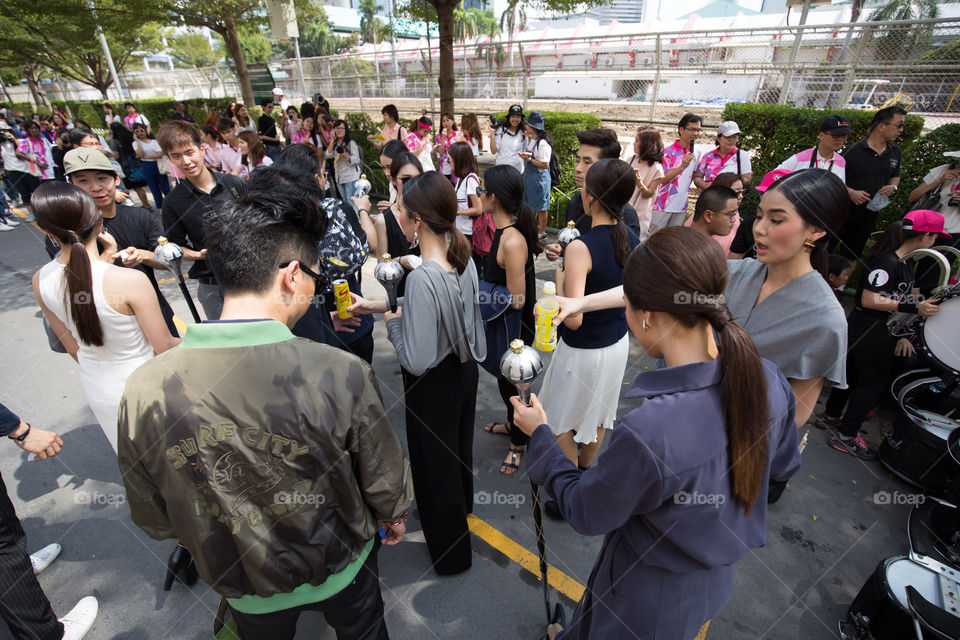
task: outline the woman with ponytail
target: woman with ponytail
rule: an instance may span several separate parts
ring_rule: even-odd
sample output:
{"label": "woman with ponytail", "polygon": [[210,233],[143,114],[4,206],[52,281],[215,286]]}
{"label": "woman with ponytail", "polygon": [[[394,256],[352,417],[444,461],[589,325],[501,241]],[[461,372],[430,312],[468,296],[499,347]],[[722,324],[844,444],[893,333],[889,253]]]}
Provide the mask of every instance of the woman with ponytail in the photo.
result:
{"label": "woman with ponytail", "polygon": [[[55,238],[60,248],[60,254],[32,277],[34,294],[43,313],[63,345],[79,365],[81,381],[90,406],[114,450],[117,446],[117,411],[127,377],[141,364],[157,353],[162,353],[180,342],[167,329],[153,286],[140,270],[116,267],[112,263],[120,254],[112,237],[104,231],[99,211],[93,199],[78,187],[64,182],[49,182],[37,189],[32,200],[35,215],[40,228]],[[106,247],[103,253],[98,250],[98,240]]]}
{"label": "woman with ponytail", "polygon": [[[483,212],[491,214],[496,228],[491,248],[485,259],[484,277],[485,281],[507,288],[510,292],[512,308],[520,313],[518,334],[506,336],[507,342],[518,337],[527,345],[533,344],[535,330],[533,310],[536,302],[535,258],[544,250],[539,244],[537,222],[532,209],[523,199],[524,183],[522,174],[510,165],[496,165],[486,171],[480,199]],[[509,435],[511,443],[506,458],[500,468],[501,473],[512,476],[519,468],[520,457],[529,438],[513,425],[513,406],[508,399],[516,393],[514,385],[498,375],[498,386],[508,414],[505,423],[491,422],[483,428],[489,433]],[[493,354],[498,358],[502,354]]]}
{"label": "woman with ponytail", "polygon": [[[553,418],[533,395],[530,408],[513,398],[516,425],[530,435],[528,474],[556,499],[565,518],[579,534],[606,536],[584,592],[567,630],[548,629],[550,639],[619,638],[692,640],[706,621],[721,613],[732,591],[735,563],[749,551],[764,544],[768,490],[771,480],[785,482],[800,466],[791,387],[773,363],[761,359],[756,346],[724,303],[727,271],[722,250],[713,239],[686,227],[668,227],[657,233],[631,255],[624,271],[627,325],[649,355],[665,359],[667,368],[640,372],[626,397],[644,399],[642,404],[623,418],[595,467],[580,473],[569,461],[548,426]],[[719,342],[719,358],[713,349],[714,335]]]}
{"label": "woman with ponytail", "polygon": [[[628,329],[622,309],[585,314],[567,319],[560,329],[557,347],[544,376],[541,394],[547,412],[553,421],[552,428],[561,448],[570,460],[583,469],[588,468],[598,452],[606,430],[612,428],[629,349]],[[639,238],[623,224],[623,208],[633,195],[635,175],[630,165],[620,159],[601,159],[588,169],[581,194],[585,211],[592,223],[590,231],[570,243],[565,249],[565,268],[556,272],[557,293],[562,296],[577,297],[622,284],[624,264]],[[552,505],[548,505],[548,514],[557,515]]]}
{"label": "woman with ponytail", "polygon": [[913,250],[933,247],[939,236],[950,238],[944,231],[944,215],[931,210],[916,210],[907,214],[903,220],[891,224],[865,257],[866,265],[855,299],[855,306],[848,319],[848,349],[846,362],[847,388],[832,390],[824,410],[815,423],[818,427],[837,429],[828,444],[834,449],[867,460],[877,460],[877,451],[868,446],[859,433],[860,427],[881,397],[888,382],[895,356],[910,357],[916,352],[908,338],[897,339],[888,331],[887,320],[893,312],[913,313],[923,317],[931,317],[939,311],[938,300],[924,300],[915,282],[915,264],[913,260],[902,262],[902,258]]}
{"label": "woman with ponytail", "polygon": [[478,282],[469,241],[456,228],[457,202],[453,184],[439,172],[430,171],[406,180],[396,202],[397,220],[410,243],[420,246],[423,263],[407,275],[404,305],[392,314],[384,301],[369,301],[356,296],[351,310],[360,313],[384,313],[389,340],[394,344],[403,371],[407,442],[420,520],[435,572],[442,575],[457,574],[469,569],[472,563],[471,545],[466,516],[473,511],[473,434],[478,378],[477,362],[485,360],[486,346],[483,323],[477,303]]}

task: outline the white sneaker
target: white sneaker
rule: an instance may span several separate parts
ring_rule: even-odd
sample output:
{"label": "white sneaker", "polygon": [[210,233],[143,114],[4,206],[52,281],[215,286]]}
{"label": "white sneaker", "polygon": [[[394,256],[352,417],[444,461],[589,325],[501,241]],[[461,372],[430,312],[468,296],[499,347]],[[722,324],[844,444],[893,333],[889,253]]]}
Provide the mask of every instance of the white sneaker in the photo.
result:
{"label": "white sneaker", "polygon": [[62,550],[61,544],[53,543],[30,555],[30,559],[33,567],[34,574],[38,574],[46,568],[58,557]]}
{"label": "white sneaker", "polygon": [[10,226],[17,226],[21,223],[12,217],[8,217],[5,223],[6,224]]}
{"label": "white sneaker", "polygon": [[98,613],[98,600],[92,596],[88,596],[81,599],[67,615],[58,620],[64,625],[64,631],[63,640],[81,640],[91,627]]}
{"label": "white sneaker", "polygon": [[11,231],[15,228],[14,227],[4,223],[0,222],[0,231]]}

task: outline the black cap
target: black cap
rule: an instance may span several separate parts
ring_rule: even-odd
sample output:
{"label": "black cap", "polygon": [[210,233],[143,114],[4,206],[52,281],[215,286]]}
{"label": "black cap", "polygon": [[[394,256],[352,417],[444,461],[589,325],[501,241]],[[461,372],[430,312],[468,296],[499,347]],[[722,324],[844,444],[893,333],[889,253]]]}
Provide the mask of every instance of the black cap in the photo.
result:
{"label": "black cap", "polygon": [[849,121],[842,117],[837,115],[833,115],[826,118],[821,125],[820,131],[835,134],[851,133],[852,131]]}
{"label": "black cap", "polygon": [[509,108],[507,116],[518,115],[522,117],[524,116],[522,106],[518,104],[514,104]]}

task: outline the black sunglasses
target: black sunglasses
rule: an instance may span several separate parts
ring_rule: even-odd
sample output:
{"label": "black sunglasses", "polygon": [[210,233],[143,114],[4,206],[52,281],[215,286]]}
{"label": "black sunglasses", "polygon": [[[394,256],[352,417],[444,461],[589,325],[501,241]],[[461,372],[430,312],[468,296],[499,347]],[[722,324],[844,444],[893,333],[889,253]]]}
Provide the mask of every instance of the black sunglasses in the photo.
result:
{"label": "black sunglasses", "polygon": [[482,187],[478,186],[476,190],[476,196],[477,194],[479,196],[490,192]]}
{"label": "black sunglasses", "polygon": [[401,183],[405,185],[407,182],[415,176],[403,176],[396,179]]}
{"label": "black sunglasses", "polygon": [[[314,279],[317,292],[322,291],[326,289],[329,281],[327,277],[316,272],[311,269],[302,261],[296,260],[301,270],[303,271]],[[287,262],[280,264],[278,268],[282,269],[288,267],[293,261],[287,261]]]}

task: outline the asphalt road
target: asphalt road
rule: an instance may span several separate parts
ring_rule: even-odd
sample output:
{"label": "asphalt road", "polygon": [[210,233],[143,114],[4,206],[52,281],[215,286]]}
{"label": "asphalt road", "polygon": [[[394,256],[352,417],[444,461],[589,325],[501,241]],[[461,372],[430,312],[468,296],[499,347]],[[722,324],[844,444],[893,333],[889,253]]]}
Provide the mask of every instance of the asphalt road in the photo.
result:
{"label": "asphalt road", "polygon": [[[46,261],[40,230],[25,224],[0,237],[0,399],[33,425],[60,432],[66,446],[54,460],[34,462],[12,444],[0,443],[0,470],[27,534],[30,551],[57,540],[63,545],[63,555],[38,578],[57,612],[62,615],[81,597],[93,593],[100,598],[100,615],[87,638],[140,640],[164,638],[208,639],[218,597],[206,584],[161,591],[166,558],[173,542],[154,542],[131,523],[114,454],[86,404],[73,359],[49,351],[29,282],[33,272]],[[828,433],[811,427],[803,467],[791,482],[782,500],[768,510],[767,545],[746,556],[738,565],[733,596],[725,610],[711,623],[706,638],[732,640],[763,638],[809,640],[836,638],[836,622],[880,560],[907,551],[906,522],[912,491],[877,464],[858,461],[827,448]],[[496,638],[538,638],[542,632],[543,603],[537,577],[515,560],[529,561],[536,550],[528,482],[523,470],[510,478],[498,472],[509,440],[484,433],[480,425],[504,415],[494,379],[481,372],[476,435],[474,439],[476,487],[486,495],[476,501],[475,516],[498,533],[473,538],[474,567],[462,576],[441,578],[432,573],[414,509],[408,525],[410,534],[400,546],[382,550],[380,564],[388,627],[397,639]],[[578,535],[567,524],[546,521],[549,562],[570,578],[558,583],[570,594],[586,581],[602,539]],[[377,321],[375,366],[392,422],[405,442],[400,369],[381,322]],[[297,638],[334,638],[318,613],[302,616]],[[650,361],[634,341],[623,389]],[[181,319],[190,319],[185,302],[173,282],[161,285]],[[867,425],[867,439],[878,444],[881,422],[875,419]],[[364,291],[377,296],[379,289],[367,264]],[[894,496],[888,505],[874,498],[879,491]],[[620,416],[636,404],[621,400]],[[543,262],[538,276],[550,274],[550,266]],[[10,637],[0,621],[0,639]],[[570,614],[574,602],[561,598]]]}

